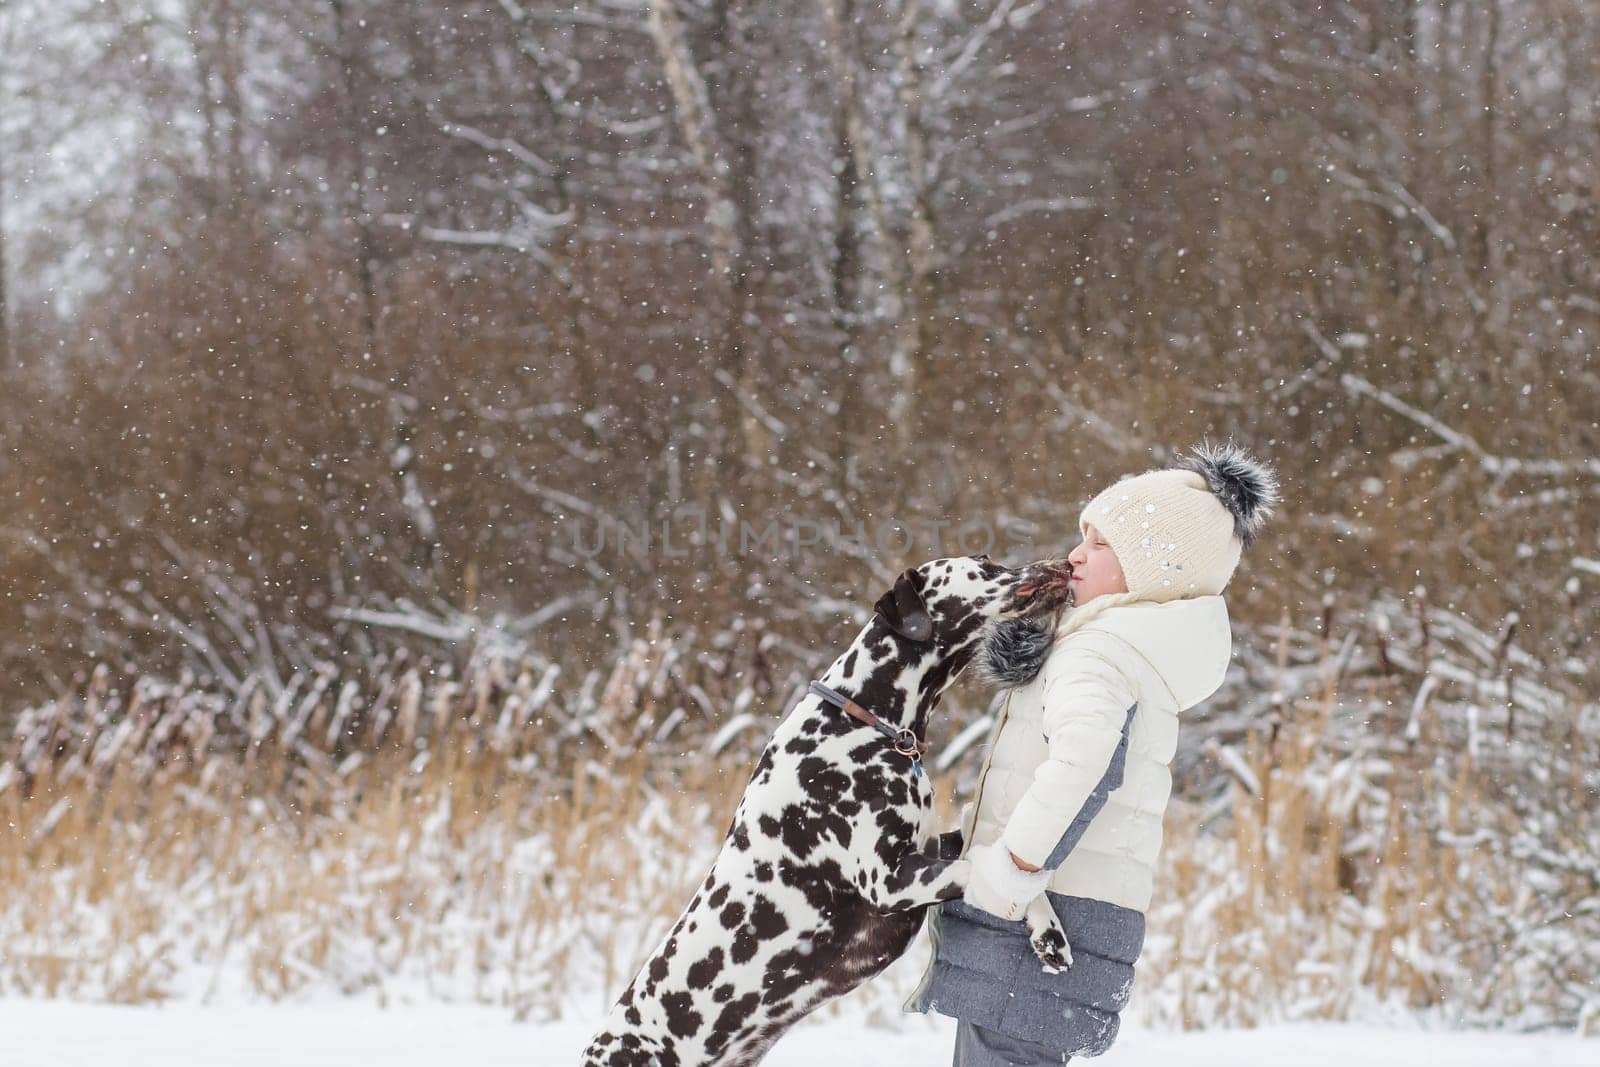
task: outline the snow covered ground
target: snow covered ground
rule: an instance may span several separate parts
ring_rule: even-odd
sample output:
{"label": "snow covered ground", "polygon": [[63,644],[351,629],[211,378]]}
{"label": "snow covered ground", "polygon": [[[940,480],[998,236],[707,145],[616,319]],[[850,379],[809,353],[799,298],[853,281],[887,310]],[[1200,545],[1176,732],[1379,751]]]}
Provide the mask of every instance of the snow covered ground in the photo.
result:
{"label": "snow covered ground", "polygon": [[[11,1067],[340,1067],[380,1063],[387,1067],[436,1067],[444,1063],[482,1067],[573,1065],[592,1030],[591,1022],[516,1023],[505,1010],[437,1004],[389,1009],[335,1001],[309,1005],[121,1007],[52,1001],[0,999],[0,1062]],[[1600,1040],[1561,1035],[1431,1031],[1309,1023],[1252,1030],[1163,1033],[1127,1030],[1112,1051],[1092,1062],[1103,1067],[1401,1067],[1440,1063],[1456,1067],[1600,1067]],[[908,1017],[893,1030],[853,1019],[810,1020],[783,1039],[765,1062],[772,1067],[885,1067],[948,1064],[952,1030],[949,1021]]]}

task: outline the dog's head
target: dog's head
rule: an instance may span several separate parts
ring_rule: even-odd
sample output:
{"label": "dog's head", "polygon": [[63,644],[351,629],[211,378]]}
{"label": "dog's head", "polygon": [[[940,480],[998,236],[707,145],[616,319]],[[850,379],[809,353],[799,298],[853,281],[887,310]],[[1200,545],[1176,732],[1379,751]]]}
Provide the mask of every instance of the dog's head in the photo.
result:
{"label": "dog's head", "polygon": [[888,721],[909,725],[920,738],[940,697],[971,661],[988,626],[1000,621],[1050,612],[1066,604],[1071,596],[1071,565],[1064,560],[1045,561],[1014,568],[995,563],[986,556],[940,558],[903,572],[876,603],[874,615],[864,633],[872,660],[868,670],[854,681],[856,699]]}
{"label": "dog's head", "polygon": [[1071,595],[1071,564],[1064,560],[1043,561],[1015,568],[998,564],[984,555],[973,557],[946,557],[904,571],[875,605],[876,618],[896,639],[944,655],[952,655],[975,640],[984,625],[999,620],[1049,612],[1066,604]]}

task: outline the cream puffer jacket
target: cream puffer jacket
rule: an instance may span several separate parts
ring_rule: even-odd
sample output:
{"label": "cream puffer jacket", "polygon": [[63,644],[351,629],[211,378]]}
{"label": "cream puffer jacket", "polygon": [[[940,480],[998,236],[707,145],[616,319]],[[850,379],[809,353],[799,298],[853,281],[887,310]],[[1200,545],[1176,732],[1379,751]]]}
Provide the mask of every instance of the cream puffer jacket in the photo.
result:
{"label": "cream puffer jacket", "polygon": [[1116,604],[1057,642],[1034,680],[1009,692],[993,732],[973,802],[963,811],[964,848],[999,841],[1022,860],[1053,871],[1047,888],[1057,893],[1105,901],[1144,913],[1150,904],[1181,714],[1211,696],[1223,682],[1232,651],[1229,615],[1222,595],[1207,595],[1166,602]]}

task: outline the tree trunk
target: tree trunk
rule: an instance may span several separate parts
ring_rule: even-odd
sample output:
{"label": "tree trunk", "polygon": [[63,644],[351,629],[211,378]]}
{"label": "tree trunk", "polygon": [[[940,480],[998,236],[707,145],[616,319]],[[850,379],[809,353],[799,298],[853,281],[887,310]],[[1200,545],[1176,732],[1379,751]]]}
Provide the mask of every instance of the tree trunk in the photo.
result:
{"label": "tree trunk", "polygon": [[389,432],[388,457],[392,493],[410,522],[412,535],[406,546],[406,562],[416,572],[425,572],[439,556],[440,533],[437,520],[416,469],[418,402],[413,393],[417,360],[409,345],[402,351],[391,351],[381,334],[382,306],[376,283],[377,246],[368,178],[367,133],[362,119],[361,90],[357,83],[358,52],[347,22],[347,0],[327,0],[332,18],[333,56],[339,81],[340,119],[351,155],[349,180],[351,220],[356,240],[354,269],[360,296],[360,337],[362,350],[388,372],[384,376],[389,391],[385,403]]}
{"label": "tree trunk", "polygon": [[834,439],[835,487],[842,499],[848,499],[854,478],[855,427],[860,407],[856,401],[863,391],[854,381],[860,373],[862,238],[860,223],[864,185],[870,188],[872,179],[864,177],[857,153],[864,154],[864,120],[856,83],[857,65],[849,30],[854,24],[854,0],[823,0],[823,19],[835,89],[832,113],[834,142],[835,214],[830,274],[834,333],[838,340],[838,367],[834,380],[845,384],[836,390]]}
{"label": "tree trunk", "polygon": [[925,120],[923,88],[924,66],[918,54],[917,30],[921,18],[920,0],[905,0],[898,25],[897,44],[898,52],[897,91],[905,133],[905,149],[909,186],[905,282],[890,370],[896,380],[889,411],[901,449],[911,449],[915,436],[919,389],[923,388],[930,333],[929,318],[937,305],[935,278],[939,262],[931,197],[929,140]]}
{"label": "tree trunk", "polygon": [[12,368],[13,359],[9,315],[9,294],[7,284],[6,232],[4,215],[7,159],[3,137],[3,130],[0,130],[0,375]]}
{"label": "tree trunk", "polygon": [[[752,115],[755,100],[750,71],[740,65],[748,55],[750,14],[740,0],[723,0],[714,8],[712,39],[721,45],[720,66],[724,74],[720,86],[709,85],[690,47],[675,0],[650,0],[649,25],[673,100],[678,129],[690,153],[704,193],[707,237],[712,263],[712,285],[724,310],[713,346],[715,368],[705,387],[721,434],[712,445],[713,455],[697,466],[695,500],[713,514],[709,499],[719,479],[713,463],[732,441],[742,441],[741,473],[763,463],[768,447],[765,430],[741,400],[758,398],[755,362],[744,331],[752,277],[749,259],[754,157]],[[717,124],[723,115],[729,135]],[[735,384],[732,389],[722,383],[724,376]]]}
{"label": "tree trunk", "polygon": [[773,444],[771,433],[746,400],[757,402],[763,395],[758,345],[748,331],[756,282],[754,267],[757,140],[762,121],[757,109],[755,45],[759,37],[753,6],[745,0],[735,0],[729,6],[728,45],[724,55],[725,82],[717,113],[728,116],[723,139],[728,153],[729,196],[734,208],[733,224],[737,237],[730,287],[729,312],[723,324],[725,365],[739,385],[735,401],[745,472],[764,469]]}
{"label": "tree trunk", "polygon": [[1481,108],[1479,127],[1479,148],[1482,155],[1482,186],[1479,191],[1475,233],[1478,255],[1478,270],[1488,324],[1495,327],[1503,323],[1504,301],[1498,288],[1501,282],[1500,259],[1493,222],[1497,209],[1498,162],[1496,154],[1496,132],[1498,121],[1498,86],[1497,54],[1501,29],[1500,0],[1485,0],[1486,29],[1480,73],[1479,97]]}
{"label": "tree trunk", "polygon": [[356,239],[356,276],[361,298],[361,319],[362,347],[368,355],[376,352],[378,303],[373,265],[375,246],[367,193],[367,167],[366,144],[354,81],[354,53],[349,44],[344,0],[328,0],[333,22],[334,57],[339,79],[341,116],[352,157],[350,180],[351,212]]}
{"label": "tree trunk", "polygon": [[[572,103],[553,95],[541,48],[527,36],[519,36],[519,52],[535,71],[529,85],[548,115],[557,149],[544,153],[554,169],[546,176],[556,196],[552,214],[571,216],[551,254],[551,275],[562,293],[567,322],[569,355],[573,362],[574,387],[579,403],[588,407],[600,393],[600,372],[604,363],[591,348],[585,315],[588,310],[590,287],[586,281],[580,238],[586,221],[586,204],[573,193],[573,176],[579,163],[577,119]],[[588,419],[582,423],[593,447],[602,447],[601,430]],[[519,33],[525,29],[526,11],[514,7],[507,10]]]}
{"label": "tree trunk", "polygon": [[[4,128],[0,126],[0,375],[12,367],[12,353],[10,343],[9,301],[6,250],[5,210],[6,198],[6,167],[8,162],[4,137]],[[6,57],[9,44],[4,36],[0,36],[0,114],[4,114],[7,103],[3,96],[6,86],[5,77]],[[5,16],[8,5],[7,0],[0,0],[0,16]]]}

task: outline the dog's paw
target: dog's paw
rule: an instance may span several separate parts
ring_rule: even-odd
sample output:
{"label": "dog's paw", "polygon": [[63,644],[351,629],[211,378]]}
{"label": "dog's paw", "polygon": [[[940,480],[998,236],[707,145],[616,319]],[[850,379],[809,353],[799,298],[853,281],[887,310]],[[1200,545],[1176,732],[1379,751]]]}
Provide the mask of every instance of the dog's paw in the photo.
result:
{"label": "dog's paw", "polygon": [[1073,961],[1072,953],[1064,935],[1058,927],[1031,936],[1030,944],[1043,969],[1048,973],[1059,973],[1069,968]]}
{"label": "dog's paw", "polygon": [[1070,967],[1073,962],[1073,956],[1064,930],[1054,909],[1050,904],[1046,894],[1042,893],[1030,901],[1025,914],[1031,947],[1046,972],[1057,973]]}

